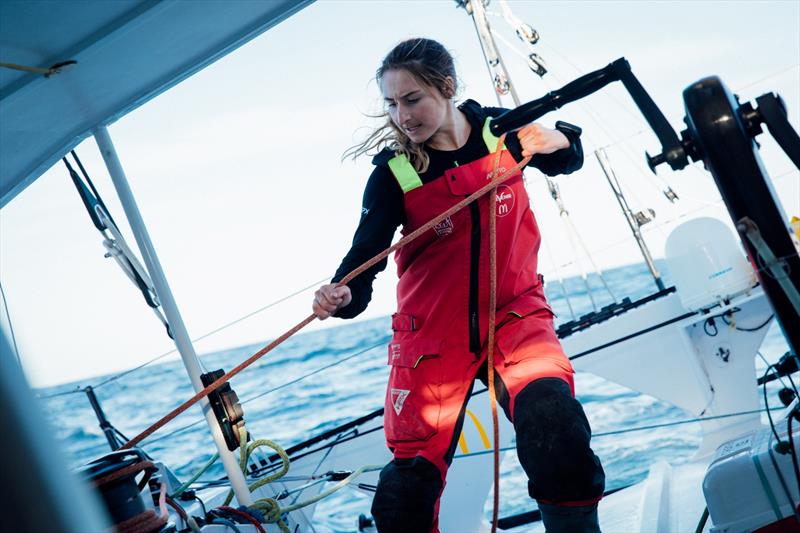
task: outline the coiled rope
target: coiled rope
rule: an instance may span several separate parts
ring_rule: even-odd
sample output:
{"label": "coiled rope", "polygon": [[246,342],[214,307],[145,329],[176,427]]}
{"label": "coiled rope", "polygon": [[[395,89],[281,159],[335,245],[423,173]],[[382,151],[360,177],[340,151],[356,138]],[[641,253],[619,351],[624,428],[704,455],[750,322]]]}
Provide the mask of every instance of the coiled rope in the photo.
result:
{"label": "coiled rope", "polygon": [[[256,512],[252,514],[263,515],[264,523],[275,523],[283,533],[290,533],[289,528],[281,518],[284,514],[316,503],[347,485],[363,473],[382,469],[386,465],[366,465],[355,470],[330,488],[307,500],[284,507],[281,507],[276,498],[267,497],[256,500],[247,509]],[[257,480],[248,487],[251,493],[261,487],[284,477],[290,467],[290,459],[284,449],[276,443],[267,439],[257,439],[247,444],[247,431],[243,426],[239,431],[240,453],[240,467],[243,473],[247,474],[247,464],[252,453],[259,447],[266,446],[274,450],[279,456],[281,460],[281,466],[279,470]],[[168,497],[175,498],[185,491],[204,473],[214,464],[219,457],[219,453],[215,453],[210,460]],[[230,489],[221,507],[216,508],[239,516],[243,511],[229,507],[234,495]]]}

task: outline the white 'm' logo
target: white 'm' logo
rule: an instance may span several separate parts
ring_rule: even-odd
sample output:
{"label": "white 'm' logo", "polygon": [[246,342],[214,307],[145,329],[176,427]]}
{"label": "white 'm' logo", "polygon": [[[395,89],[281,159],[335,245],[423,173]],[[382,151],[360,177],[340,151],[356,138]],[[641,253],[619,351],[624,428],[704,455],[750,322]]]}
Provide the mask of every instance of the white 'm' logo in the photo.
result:
{"label": "white 'm' logo", "polygon": [[515,202],[513,191],[511,188],[505,185],[501,185],[497,187],[496,200],[496,213],[498,217],[502,217],[508,214],[513,209]]}
{"label": "white 'm' logo", "polygon": [[393,407],[398,417],[401,412],[405,401],[409,394],[410,394],[410,390],[398,389],[392,388],[390,391]]}

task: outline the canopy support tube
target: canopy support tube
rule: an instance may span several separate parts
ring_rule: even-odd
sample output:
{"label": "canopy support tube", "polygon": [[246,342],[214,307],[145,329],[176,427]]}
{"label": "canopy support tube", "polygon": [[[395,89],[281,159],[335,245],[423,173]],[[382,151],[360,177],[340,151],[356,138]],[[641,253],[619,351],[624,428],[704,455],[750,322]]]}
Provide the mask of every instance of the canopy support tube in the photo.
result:
{"label": "canopy support tube", "polygon": [[[195,391],[204,389],[200,376],[202,372],[197,356],[155,251],[106,126],[100,126],[93,131],[94,137],[112,180],[136,240],[146,267],[150,275],[173,335],[176,345]],[[240,505],[252,505],[252,499],[244,476],[233,453],[228,449],[219,426],[207,399],[203,398],[201,402],[202,409],[235,495]]]}

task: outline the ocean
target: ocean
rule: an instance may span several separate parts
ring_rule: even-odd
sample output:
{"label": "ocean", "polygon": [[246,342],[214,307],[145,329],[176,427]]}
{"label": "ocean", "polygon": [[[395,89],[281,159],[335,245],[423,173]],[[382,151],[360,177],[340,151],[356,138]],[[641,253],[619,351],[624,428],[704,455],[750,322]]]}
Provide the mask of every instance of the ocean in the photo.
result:
{"label": "ocean", "polygon": [[[257,438],[269,438],[287,447],[381,407],[388,373],[384,349],[391,336],[389,316],[296,335],[231,381],[243,405],[248,430]],[[94,389],[110,422],[130,438],[194,394],[180,360],[150,365]],[[591,442],[605,469],[608,490],[643,480],[653,462],[664,460],[677,465],[692,457],[701,440],[699,424],[690,424],[596,437]],[[576,391],[596,434],[640,426],[661,424],[691,418],[690,414],[668,404],[589,374],[576,374]],[[101,383],[109,376],[37,390],[56,439],[68,455],[71,467],[77,467],[109,451],[108,445],[84,393],[64,394],[79,387]],[[145,441],[142,447],[157,460],[167,464],[180,477],[188,477],[211,457],[215,451],[198,407],[194,407]],[[314,528],[320,533],[355,532],[358,514],[369,514],[370,498],[359,491],[345,489],[317,505]],[[527,480],[513,451],[505,453],[501,469],[500,518],[536,508],[527,495]],[[653,280],[642,263],[604,271],[604,276],[615,297],[641,298],[655,291]],[[205,370],[230,369],[263,346],[267,342],[201,355]],[[577,316],[592,310],[583,279],[571,278],[562,282]],[[760,353],[770,362],[774,362],[788,349],[777,325],[772,323]],[[560,323],[571,318],[561,286],[555,282],[546,283],[546,293]],[[598,277],[592,274],[588,280],[598,307],[612,301]],[[212,479],[223,474],[219,461],[202,479]],[[658,264],[668,286],[670,281],[664,263]],[[762,374],[766,364],[760,358],[755,365]],[[303,380],[292,381],[324,367],[328,367]],[[490,517],[490,498],[484,511]],[[776,390],[779,384],[773,381],[769,388]],[[778,404],[773,391],[771,404]]]}

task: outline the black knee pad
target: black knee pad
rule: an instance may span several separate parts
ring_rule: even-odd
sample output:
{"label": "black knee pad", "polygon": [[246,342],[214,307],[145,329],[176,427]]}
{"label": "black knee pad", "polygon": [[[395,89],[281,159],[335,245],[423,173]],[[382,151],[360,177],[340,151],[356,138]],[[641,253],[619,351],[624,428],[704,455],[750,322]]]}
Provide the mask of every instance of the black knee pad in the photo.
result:
{"label": "black knee pad", "polygon": [[573,398],[568,384],[559,378],[541,378],[530,383],[516,396],[514,410],[514,422],[519,460],[529,478],[529,493],[534,498],[554,502],[568,502],[592,500],[602,496],[605,476],[599,460],[592,451],[590,445],[591,430],[583,409],[579,402]]}
{"label": "black knee pad", "polygon": [[434,519],[434,507],[442,489],[441,473],[435,465],[421,457],[410,459],[396,459],[385,466],[380,474],[379,481],[371,510],[378,533],[428,533]]}

